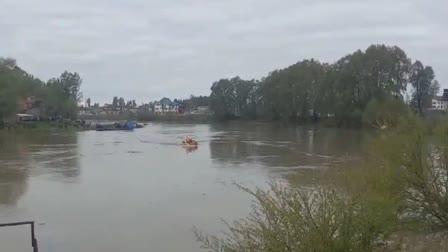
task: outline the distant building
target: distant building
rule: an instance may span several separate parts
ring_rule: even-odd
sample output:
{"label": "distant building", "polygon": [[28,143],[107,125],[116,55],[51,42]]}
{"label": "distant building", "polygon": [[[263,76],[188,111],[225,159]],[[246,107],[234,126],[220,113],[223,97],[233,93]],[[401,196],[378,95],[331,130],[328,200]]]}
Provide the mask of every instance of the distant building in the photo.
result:
{"label": "distant building", "polygon": [[154,105],[154,114],[163,114],[163,105],[158,102],[155,102]]}
{"label": "distant building", "polygon": [[173,102],[168,98],[164,97],[166,98],[163,98],[159,101],[154,103],[154,114],[170,114],[168,113],[174,114],[178,114],[179,112],[179,106],[178,104]]}
{"label": "distant building", "polygon": [[78,116],[81,116],[92,115],[91,111],[89,111],[91,110],[85,107],[79,107],[78,110]]}
{"label": "distant building", "polygon": [[32,121],[36,120],[36,117],[34,115],[30,114],[16,114],[16,121],[19,122],[28,121]]}
{"label": "distant building", "polygon": [[189,108],[188,114],[200,114],[205,115],[210,113],[208,106],[196,106],[198,107],[194,107],[190,109]]}
{"label": "distant building", "polygon": [[431,107],[432,110],[441,110],[445,111],[448,110],[448,89],[444,89],[443,95],[441,96],[435,96],[432,98]]}
{"label": "distant building", "polygon": [[135,115],[137,115],[139,110],[138,108],[129,108],[127,111],[132,114]]}
{"label": "distant building", "polygon": [[434,110],[445,110],[446,108],[444,106],[444,102],[442,100],[442,96],[434,96],[432,99],[431,108]]}

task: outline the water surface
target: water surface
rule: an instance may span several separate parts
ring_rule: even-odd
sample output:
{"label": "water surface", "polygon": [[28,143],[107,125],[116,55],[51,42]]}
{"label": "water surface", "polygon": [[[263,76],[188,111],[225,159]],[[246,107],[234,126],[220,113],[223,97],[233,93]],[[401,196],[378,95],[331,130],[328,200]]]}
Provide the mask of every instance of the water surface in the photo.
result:
{"label": "water surface", "polygon": [[[220,218],[231,220],[245,216],[250,208],[250,197],[234,187],[235,182],[249,187],[264,186],[267,179],[281,179],[290,174],[304,174],[303,183],[308,183],[307,173],[328,169],[348,160],[359,158],[363,135],[360,131],[287,126],[258,123],[228,123],[229,124],[206,125],[150,124],[133,132],[87,132],[7,134],[0,135],[0,222],[34,220],[38,222],[37,231],[40,251],[52,252],[107,251],[200,251],[191,230],[194,225],[213,234],[224,228]],[[0,228],[0,251],[30,251],[29,230],[25,227],[12,228]],[[192,135],[200,144],[198,149],[185,149],[179,144],[185,135]]]}

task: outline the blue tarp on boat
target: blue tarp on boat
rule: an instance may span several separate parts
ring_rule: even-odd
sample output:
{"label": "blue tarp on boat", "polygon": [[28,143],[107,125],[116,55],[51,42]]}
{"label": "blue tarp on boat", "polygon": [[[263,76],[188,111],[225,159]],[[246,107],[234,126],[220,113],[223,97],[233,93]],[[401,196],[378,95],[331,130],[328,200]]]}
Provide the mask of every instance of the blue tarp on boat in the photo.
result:
{"label": "blue tarp on boat", "polygon": [[118,123],[118,122],[110,124],[103,124],[97,123],[96,126],[96,130],[99,131],[104,131],[123,130],[132,130],[136,128],[137,123],[134,121],[127,121],[124,123]]}

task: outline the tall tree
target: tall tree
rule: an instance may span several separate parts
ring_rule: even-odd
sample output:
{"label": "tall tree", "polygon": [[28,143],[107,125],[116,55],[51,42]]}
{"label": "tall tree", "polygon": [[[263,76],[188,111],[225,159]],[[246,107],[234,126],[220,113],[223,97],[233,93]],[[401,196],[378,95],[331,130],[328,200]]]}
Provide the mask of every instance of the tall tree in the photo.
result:
{"label": "tall tree", "polygon": [[210,106],[213,112],[215,117],[219,119],[227,119],[233,117],[237,114],[235,100],[236,100],[235,87],[232,82],[238,81],[240,77],[236,77],[231,80],[227,79],[222,79],[214,83],[211,88],[210,102]]}
{"label": "tall tree", "polygon": [[416,108],[420,115],[423,115],[423,108],[427,106],[430,102],[430,100],[434,95],[438,93],[439,89],[438,82],[434,81],[435,75],[433,70],[431,66],[424,66],[420,61],[416,61],[411,68],[411,72],[410,81],[413,87],[413,94],[411,104]]}
{"label": "tall tree", "polygon": [[122,108],[123,107],[125,107],[126,103],[125,105],[125,101],[123,97],[120,97],[118,100],[118,106]]}
{"label": "tall tree", "polygon": [[[215,116],[222,118],[231,117],[239,114],[246,116],[254,111],[257,116],[278,120],[295,120],[299,118],[306,118],[312,115],[317,119],[318,115],[333,115],[339,124],[356,126],[361,124],[363,114],[370,100],[375,99],[380,102],[389,100],[391,98],[402,100],[411,76],[411,61],[403,50],[396,46],[372,45],[365,50],[358,50],[342,58],[333,64],[321,63],[313,59],[300,61],[284,69],[275,70],[259,81],[249,81],[238,78],[228,79],[223,79],[213,84],[210,99],[210,107]],[[432,82],[430,69],[426,69],[424,75],[431,79],[425,83],[431,83],[428,93],[434,93],[438,86]],[[427,102],[428,95],[424,95],[422,99],[423,103]],[[416,82],[414,77],[414,87]]]}
{"label": "tall tree", "polygon": [[0,65],[3,67],[5,67],[9,69],[14,69],[17,65],[16,59],[10,58],[8,58],[0,57]]}
{"label": "tall tree", "polygon": [[9,89],[3,84],[5,83],[0,80],[0,128],[4,128],[4,118],[7,118],[11,116],[16,112],[17,106],[17,99],[18,97]]}
{"label": "tall tree", "polygon": [[76,73],[72,73],[70,72],[66,71],[61,74],[60,78],[59,78],[64,90],[64,95],[69,98],[74,99],[72,100],[79,101],[82,97],[82,95],[80,91],[82,80],[79,74],[75,72]]}
{"label": "tall tree", "polygon": [[91,101],[90,97],[88,98],[87,98],[86,102],[88,107],[92,106],[91,105]]}
{"label": "tall tree", "polygon": [[11,117],[14,113],[23,112],[27,109],[24,105],[25,98],[32,97],[35,102],[31,105],[40,109],[40,116],[63,116],[69,118],[73,118],[76,116],[77,104],[82,95],[80,91],[82,80],[79,74],[65,71],[60,77],[51,79],[46,83],[27,73],[19,67],[14,59],[0,57],[0,114],[6,117]]}
{"label": "tall tree", "polygon": [[114,107],[118,107],[119,105],[119,101],[117,96],[115,96],[114,98],[113,96],[112,106]]}

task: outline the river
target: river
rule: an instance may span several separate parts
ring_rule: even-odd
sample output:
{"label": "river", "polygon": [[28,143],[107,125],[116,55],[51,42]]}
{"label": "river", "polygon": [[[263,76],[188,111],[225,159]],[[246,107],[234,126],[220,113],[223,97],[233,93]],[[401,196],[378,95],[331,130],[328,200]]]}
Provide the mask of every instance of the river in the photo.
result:
{"label": "river", "polygon": [[[311,183],[313,171],[327,170],[348,160],[359,158],[364,137],[362,131],[288,126],[260,123],[231,123],[211,125],[205,124],[195,125],[154,123],[133,132],[80,132],[8,134],[0,135],[0,222],[34,220],[38,223],[36,229],[40,252],[117,251],[200,251],[192,231],[193,225],[208,233],[217,234],[225,228],[220,218],[231,220],[245,216],[250,209],[251,197],[236,188],[234,182],[252,188],[256,186],[264,187],[268,179],[284,179],[287,174],[302,175],[302,183]],[[0,251],[31,251],[28,227],[0,228]],[[199,141],[198,149],[185,149],[179,144],[185,135],[190,135]]]}

